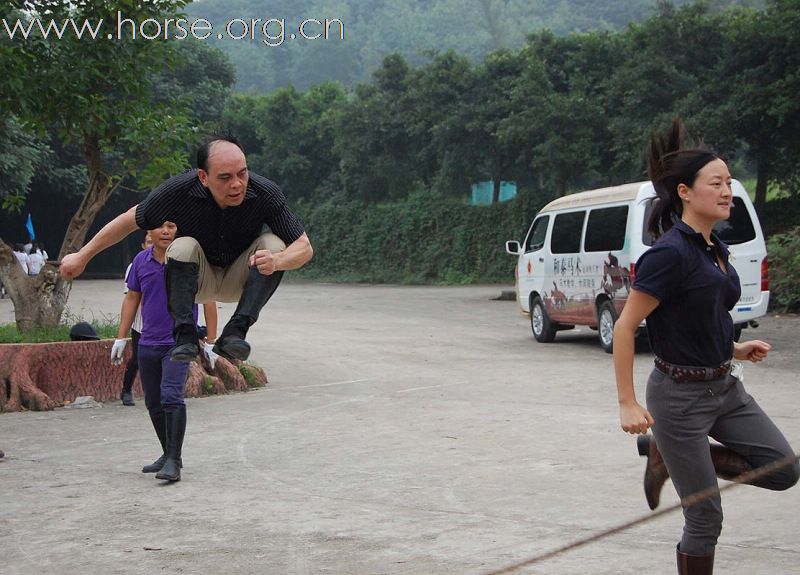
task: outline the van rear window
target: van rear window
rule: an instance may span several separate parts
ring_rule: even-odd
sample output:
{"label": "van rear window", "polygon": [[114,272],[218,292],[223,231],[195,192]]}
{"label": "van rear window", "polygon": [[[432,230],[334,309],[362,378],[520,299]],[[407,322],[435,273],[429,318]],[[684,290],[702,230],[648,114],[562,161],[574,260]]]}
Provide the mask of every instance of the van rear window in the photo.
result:
{"label": "van rear window", "polygon": [[714,231],[720,238],[724,242],[729,245],[735,245],[748,242],[756,238],[756,234],[754,226],[743,200],[738,197],[734,197],[730,218],[715,225]]}
{"label": "van rear window", "polygon": [[[714,231],[722,241],[728,245],[735,245],[748,242],[756,238],[756,234],[753,222],[743,200],[739,197],[734,197],[730,217],[726,220],[717,223],[714,227]],[[653,246],[653,239],[647,230],[648,223],[652,209],[652,202],[647,202],[644,217],[644,226],[642,238],[644,245]]]}
{"label": "van rear window", "polygon": [[579,211],[559,214],[555,217],[551,239],[551,251],[554,254],[567,253],[578,253],[580,250],[580,243],[585,213],[585,211]]}
{"label": "van rear window", "polygon": [[589,214],[584,242],[584,252],[607,252],[621,250],[624,246],[628,213],[628,206],[618,206],[591,210]]}

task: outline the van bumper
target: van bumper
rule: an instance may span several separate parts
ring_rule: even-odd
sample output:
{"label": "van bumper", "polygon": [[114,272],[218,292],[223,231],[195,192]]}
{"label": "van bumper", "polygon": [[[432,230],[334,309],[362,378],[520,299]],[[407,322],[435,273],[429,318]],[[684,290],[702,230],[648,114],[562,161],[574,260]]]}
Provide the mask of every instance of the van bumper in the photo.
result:
{"label": "van bumper", "polygon": [[755,302],[744,303],[738,302],[730,312],[733,320],[734,324],[745,323],[749,321],[766,315],[770,296],[770,291],[761,291],[761,297]]}

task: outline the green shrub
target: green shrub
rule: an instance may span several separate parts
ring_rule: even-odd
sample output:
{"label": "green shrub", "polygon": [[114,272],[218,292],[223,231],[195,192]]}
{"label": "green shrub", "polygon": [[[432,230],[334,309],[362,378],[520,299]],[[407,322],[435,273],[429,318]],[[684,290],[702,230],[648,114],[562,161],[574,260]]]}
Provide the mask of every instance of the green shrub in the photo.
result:
{"label": "green shrub", "polygon": [[772,307],[777,310],[783,311],[800,312],[800,226],[796,226],[784,233],[771,236],[768,241],[769,267],[769,279]]}
{"label": "green shrub", "polygon": [[474,206],[431,192],[418,191],[401,200],[392,203],[374,204],[338,196],[317,203],[299,202],[296,209],[308,230],[315,249],[314,260],[297,272],[295,277],[327,281],[415,284],[455,284],[513,282],[516,260],[505,253],[504,242],[510,239],[522,240],[533,217],[544,202],[540,195],[524,190],[513,200],[488,206]]}
{"label": "green shrub", "polygon": [[789,231],[800,222],[800,202],[796,198],[784,197],[780,197],[766,202],[763,213],[759,213],[759,218],[765,235],[769,238],[775,234],[787,232]]}

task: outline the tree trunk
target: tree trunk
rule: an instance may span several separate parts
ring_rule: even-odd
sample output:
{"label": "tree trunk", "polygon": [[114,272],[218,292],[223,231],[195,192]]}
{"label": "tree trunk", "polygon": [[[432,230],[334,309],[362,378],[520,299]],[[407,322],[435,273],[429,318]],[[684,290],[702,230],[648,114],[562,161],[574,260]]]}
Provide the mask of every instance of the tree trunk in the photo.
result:
{"label": "tree trunk", "polygon": [[111,187],[109,177],[104,173],[102,165],[102,154],[96,133],[84,133],[84,152],[89,178],[89,182],[86,192],[78,209],[71,219],[66,231],[59,254],[59,260],[66,254],[77,252],[84,244],[86,235],[96,216],[105,205],[116,187]]}
{"label": "tree trunk", "polygon": [[493,180],[493,184],[492,203],[495,204],[499,202],[500,196],[501,185],[500,176],[496,175]]}
{"label": "tree trunk", "polygon": [[757,181],[756,185],[754,206],[759,217],[763,221],[766,200],[769,171],[769,163],[765,160],[761,160],[758,162],[757,175]]}
{"label": "tree trunk", "polygon": [[21,334],[37,327],[53,327],[58,325],[71,288],[71,282],[63,280],[59,275],[57,266],[52,262],[47,262],[38,275],[34,277],[25,274],[9,247],[0,241],[0,277],[14,306],[16,326]]}

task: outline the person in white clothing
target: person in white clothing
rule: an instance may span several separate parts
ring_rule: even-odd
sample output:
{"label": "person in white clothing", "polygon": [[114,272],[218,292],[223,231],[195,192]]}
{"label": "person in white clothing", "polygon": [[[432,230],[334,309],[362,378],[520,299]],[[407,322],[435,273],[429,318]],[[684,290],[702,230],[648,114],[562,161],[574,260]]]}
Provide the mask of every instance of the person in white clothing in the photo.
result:
{"label": "person in white clothing", "polygon": [[36,276],[40,271],[44,265],[45,261],[41,253],[36,250],[32,250],[28,257],[28,275],[32,276]]}
{"label": "person in white clothing", "polygon": [[[123,386],[120,398],[124,406],[135,406],[135,402],[133,398],[132,389],[133,384],[139,369],[138,362],[138,344],[141,333],[142,327],[141,306],[138,306],[136,312],[130,331],[132,354],[126,365],[123,381]],[[153,243],[149,230],[145,235],[144,240],[141,246],[143,250],[152,247]],[[129,264],[125,273],[125,288],[123,293],[128,294],[127,282],[132,264]]]}
{"label": "person in white clothing", "polygon": [[25,253],[23,245],[19,243],[15,245],[13,253],[25,273],[28,274],[29,272],[29,258],[27,253]]}

